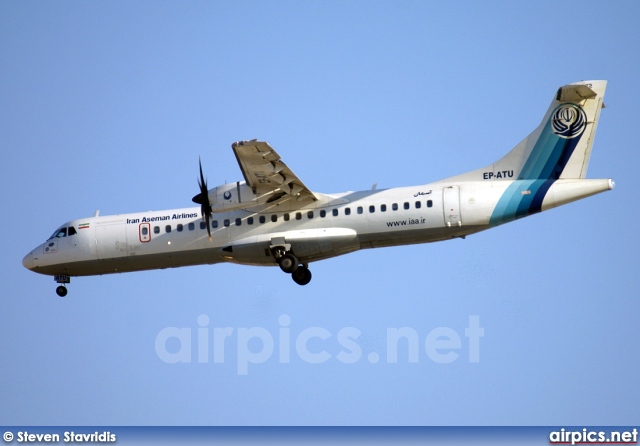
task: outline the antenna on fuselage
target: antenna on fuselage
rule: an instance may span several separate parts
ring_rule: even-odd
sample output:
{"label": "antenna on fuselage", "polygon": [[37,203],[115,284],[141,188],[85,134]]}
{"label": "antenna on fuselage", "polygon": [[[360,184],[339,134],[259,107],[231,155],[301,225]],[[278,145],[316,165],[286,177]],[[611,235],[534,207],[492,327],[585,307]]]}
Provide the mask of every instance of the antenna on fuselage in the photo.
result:
{"label": "antenna on fuselage", "polygon": [[99,216],[99,212],[101,211],[97,210],[96,210],[94,214],[94,218]]}

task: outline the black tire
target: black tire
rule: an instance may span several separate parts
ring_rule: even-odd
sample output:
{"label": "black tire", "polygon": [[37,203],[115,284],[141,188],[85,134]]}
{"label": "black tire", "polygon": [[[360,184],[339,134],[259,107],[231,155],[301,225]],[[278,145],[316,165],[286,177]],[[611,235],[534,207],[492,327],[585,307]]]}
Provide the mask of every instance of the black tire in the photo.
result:
{"label": "black tire", "polygon": [[57,296],[64,297],[66,296],[68,291],[66,287],[62,286],[58,286],[56,289]]}
{"label": "black tire", "polygon": [[292,254],[286,254],[279,259],[278,263],[282,271],[286,273],[290,274],[294,272],[298,269],[299,263],[298,259]]}
{"label": "black tire", "polygon": [[306,285],[312,280],[312,275],[310,270],[304,266],[300,266],[292,275],[292,279],[298,284],[302,286]]}

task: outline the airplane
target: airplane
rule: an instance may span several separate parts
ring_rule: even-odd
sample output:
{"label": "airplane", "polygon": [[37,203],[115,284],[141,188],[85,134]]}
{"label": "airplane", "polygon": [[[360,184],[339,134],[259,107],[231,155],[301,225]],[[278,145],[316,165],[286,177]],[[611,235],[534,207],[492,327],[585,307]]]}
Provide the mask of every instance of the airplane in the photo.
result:
{"label": "airplane", "polygon": [[245,179],[209,189],[200,164],[198,184],[200,191],[192,200],[198,207],[102,216],[75,219],[63,224],[44,242],[29,252],[22,261],[26,268],[37,273],[54,276],[58,296],[65,297],[71,276],[87,276],[228,262],[247,265],[277,266],[300,286],[311,282],[310,263],[365,249],[434,242],[460,238],[612,189],[615,185],[612,179],[585,179],[607,83],[604,79],[565,84],[558,89],[540,125],[502,158],[488,166],[446,179],[416,186],[327,194],[312,191],[282,160],[280,156],[267,142],[255,140],[234,142],[231,146]]}

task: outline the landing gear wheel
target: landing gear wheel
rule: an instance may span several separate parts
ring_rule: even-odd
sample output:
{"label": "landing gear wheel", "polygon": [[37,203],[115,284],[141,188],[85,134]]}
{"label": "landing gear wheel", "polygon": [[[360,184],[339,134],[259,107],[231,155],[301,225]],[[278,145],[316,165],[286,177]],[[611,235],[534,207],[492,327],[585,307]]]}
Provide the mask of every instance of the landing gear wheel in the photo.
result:
{"label": "landing gear wheel", "polygon": [[63,297],[65,297],[66,296],[68,291],[66,287],[61,285],[56,288],[56,292],[58,296]]}
{"label": "landing gear wheel", "polygon": [[298,284],[302,286],[307,284],[312,280],[312,275],[309,269],[301,264],[297,270],[292,273],[292,279]]}
{"label": "landing gear wheel", "polygon": [[279,261],[286,253],[286,249],[283,247],[279,247],[281,246],[274,248],[273,249],[273,254],[277,261]]}
{"label": "landing gear wheel", "polygon": [[280,258],[278,262],[280,267],[283,272],[290,274],[294,272],[298,269],[299,262],[297,258],[292,254],[286,254]]}

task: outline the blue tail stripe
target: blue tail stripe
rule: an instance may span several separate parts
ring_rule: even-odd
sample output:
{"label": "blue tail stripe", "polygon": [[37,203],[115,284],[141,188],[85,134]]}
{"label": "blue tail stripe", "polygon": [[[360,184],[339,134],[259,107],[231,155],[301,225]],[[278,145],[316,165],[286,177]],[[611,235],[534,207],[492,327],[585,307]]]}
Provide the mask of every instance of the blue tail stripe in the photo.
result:
{"label": "blue tail stripe", "polygon": [[557,180],[551,179],[545,181],[538,189],[531,203],[529,210],[529,214],[537,213],[541,211],[542,204],[545,197],[548,191],[553,184]]}
{"label": "blue tail stripe", "polygon": [[499,200],[492,214],[490,221],[490,225],[496,225],[508,222],[515,219],[518,208],[523,196],[521,191],[528,190],[530,186],[535,180],[516,180],[509,185]]}
{"label": "blue tail stripe", "polygon": [[523,179],[540,178],[540,175],[548,159],[552,156],[556,143],[559,138],[551,132],[550,126],[547,124],[543,130],[539,138],[536,142],[534,147],[521,172],[518,179]]}
{"label": "blue tail stripe", "polygon": [[517,180],[510,184],[501,197],[492,214],[490,221],[490,225],[494,226],[512,221],[516,219],[537,213],[541,211],[543,201],[548,191],[556,180],[552,179],[550,180]]}
{"label": "blue tail stripe", "polygon": [[560,156],[553,169],[546,178],[553,179],[559,179],[564,169],[572,155],[579,142],[581,138],[577,136],[576,138],[564,140],[565,144],[559,149],[560,153]]}
{"label": "blue tail stripe", "polygon": [[572,138],[561,137],[554,133],[552,123],[554,113],[552,113],[536,142],[517,179],[558,179],[565,167],[577,145],[581,139],[582,133]]}
{"label": "blue tail stripe", "polygon": [[553,150],[539,174],[539,178],[543,178],[547,179],[551,177],[554,172],[560,158],[567,144],[567,139],[557,138]]}
{"label": "blue tail stripe", "polygon": [[530,206],[533,200],[536,195],[540,185],[544,181],[538,180],[534,180],[525,191],[529,192],[523,195],[521,191],[521,196],[515,216],[516,219],[529,215]]}
{"label": "blue tail stripe", "polygon": [[548,191],[552,185],[560,176],[581,138],[582,134],[572,137],[561,137],[554,133],[552,127],[552,120],[555,113],[552,113],[539,136],[517,179],[510,184],[500,198],[490,218],[490,225],[496,225],[508,222],[541,211],[543,201]]}

